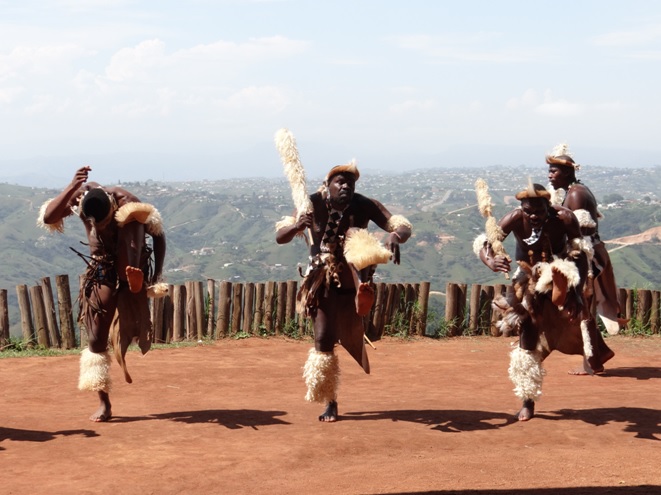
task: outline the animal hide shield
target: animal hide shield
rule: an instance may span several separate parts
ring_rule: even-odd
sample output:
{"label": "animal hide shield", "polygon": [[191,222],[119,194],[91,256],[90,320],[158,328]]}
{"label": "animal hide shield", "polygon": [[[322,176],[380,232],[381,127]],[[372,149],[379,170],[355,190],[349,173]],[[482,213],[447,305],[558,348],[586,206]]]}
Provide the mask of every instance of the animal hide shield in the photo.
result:
{"label": "animal hide shield", "polygon": [[119,288],[117,307],[111,327],[111,340],[116,360],[122,368],[127,382],[132,384],[132,379],[126,367],[125,358],[126,351],[131,343],[136,339],[143,355],[150,350],[152,339],[152,325],[147,294],[145,289],[137,293],[133,293],[126,287]]}
{"label": "animal hide shield", "polygon": [[337,312],[335,321],[338,329],[338,338],[340,343],[362,368],[369,375],[370,369],[364,338],[367,318],[359,316],[355,311],[355,301],[353,295],[340,295],[338,298],[338,308],[342,308]]}

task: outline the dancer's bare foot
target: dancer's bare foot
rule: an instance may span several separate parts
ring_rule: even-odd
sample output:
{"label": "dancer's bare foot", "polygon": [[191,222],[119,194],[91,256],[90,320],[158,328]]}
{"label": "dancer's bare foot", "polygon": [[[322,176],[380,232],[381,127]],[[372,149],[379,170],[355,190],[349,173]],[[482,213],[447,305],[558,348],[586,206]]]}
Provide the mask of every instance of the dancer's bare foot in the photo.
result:
{"label": "dancer's bare foot", "polygon": [[566,276],[561,272],[553,267],[552,268],[552,275],[553,287],[552,292],[551,299],[554,305],[559,306],[564,304],[567,295],[568,289],[568,282]]}
{"label": "dancer's bare foot", "polygon": [[319,416],[319,421],[326,422],[336,422],[338,418],[338,407],[336,401],[330,401],[326,409],[323,414]]}
{"label": "dancer's bare foot", "polygon": [[105,392],[99,392],[100,403],[99,408],[89,417],[90,421],[97,422],[106,422],[110,420],[112,416],[111,407],[108,394]]}
{"label": "dancer's bare foot", "polygon": [[369,314],[371,310],[375,298],[374,291],[373,287],[368,283],[363,282],[359,285],[356,296],[356,311],[359,316],[365,316]]}
{"label": "dancer's bare foot", "polygon": [[527,421],[531,419],[534,415],[534,401],[530,400],[525,400],[522,407],[518,413],[518,421]]}
{"label": "dancer's bare foot", "polygon": [[129,290],[134,293],[140,292],[142,288],[144,279],[144,274],[141,269],[130,266],[126,266],[126,274],[129,287]]}

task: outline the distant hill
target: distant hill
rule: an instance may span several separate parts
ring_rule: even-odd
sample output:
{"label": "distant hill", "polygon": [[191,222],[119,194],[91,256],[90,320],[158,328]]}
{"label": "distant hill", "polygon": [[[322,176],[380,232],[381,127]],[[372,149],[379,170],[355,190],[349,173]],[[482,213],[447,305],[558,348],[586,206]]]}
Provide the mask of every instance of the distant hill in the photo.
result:
{"label": "distant hill", "polygon": [[[297,265],[306,262],[307,250],[304,242],[297,240],[281,247],[274,242],[274,223],[292,212],[291,194],[284,178],[164,183],[156,181],[125,183],[121,185],[158,208],[164,219],[168,244],[165,269],[167,280],[172,283],[203,279],[251,281],[298,279]],[[377,271],[378,280],[393,282],[431,281],[433,292],[444,292],[447,282],[480,283],[503,283],[504,279],[488,270],[472,253],[472,241],[484,228],[484,220],[477,211],[474,187],[475,178],[482,177],[488,182],[494,203],[494,215],[499,217],[514,206],[513,194],[525,186],[530,175],[534,181],[546,184],[546,169],[427,169],[401,175],[363,174],[357,184],[357,191],[378,199],[393,212],[405,215],[414,224],[414,236],[402,248],[402,265],[381,265]],[[643,233],[659,232],[661,221],[659,214],[660,171],[659,167],[642,169],[617,169],[595,168],[580,172],[580,177],[599,199],[616,192],[625,199],[602,209],[605,216],[600,225],[601,234],[612,254],[618,284],[622,287],[661,288],[661,253],[658,236],[642,237]],[[19,284],[35,285],[43,276],[69,275],[73,288],[85,262],[71,249],[87,253],[82,225],[77,218],[67,219],[65,234],[52,235],[38,228],[35,223],[40,205],[60,190],[0,184],[0,287],[8,290],[11,304],[15,304],[15,286]],[[310,182],[307,189],[314,192],[319,184]],[[17,315],[10,310],[12,322],[16,323]],[[627,239],[638,239],[635,243],[622,244]],[[513,244],[506,244],[506,249],[513,253]]]}

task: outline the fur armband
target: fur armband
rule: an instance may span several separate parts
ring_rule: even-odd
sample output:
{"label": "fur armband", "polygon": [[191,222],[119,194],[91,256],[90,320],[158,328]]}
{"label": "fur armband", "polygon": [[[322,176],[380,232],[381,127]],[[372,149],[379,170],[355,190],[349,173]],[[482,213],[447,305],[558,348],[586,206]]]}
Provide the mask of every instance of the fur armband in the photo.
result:
{"label": "fur armband", "polygon": [[52,233],[57,232],[64,233],[64,221],[65,220],[61,219],[57,222],[52,224],[48,224],[44,222],[45,213],[48,206],[54,199],[49,199],[42,204],[39,211],[39,215],[37,219],[37,226],[46,230]]}
{"label": "fur armband", "polygon": [[157,209],[152,204],[137,202],[131,202],[120,207],[115,214],[115,219],[118,223],[118,227],[123,227],[127,224],[136,221],[140,223],[145,224],[147,233],[153,236],[159,236],[163,234],[163,228],[161,216]]}
{"label": "fur armband", "polygon": [[157,298],[161,298],[167,296],[169,292],[169,284],[164,282],[160,282],[147,287],[147,297],[156,299]]}
{"label": "fur armband", "polygon": [[596,221],[592,217],[589,211],[584,209],[578,209],[573,212],[577,218],[579,222],[580,227],[589,228],[595,228],[597,225]]}
{"label": "fur armband", "polygon": [[347,233],[344,245],[344,254],[346,261],[354,265],[357,270],[361,270],[366,267],[372,265],[386,263],[389,261],[392,255],[391,251],[385,248],[374,235],[369,233],[366,229],[350,229]]}
{"label": "fur armband", "polygon": [[485,233],[482,233],[477,236],[473,242],[473,251],[475,255],[479,257],[481,251],[488,241],[487,237]]}
{"label": "fur armband", "polygon": [[[296,218],[292,216],[284,216],[280,221],[276,222],[275,227],[276,232],[283,228],[293,226],[296,222]],[[304,231],[300,231],[296,233],[295,237],[301,237],[305,238]]]}
{"label": "fur armband", "polygon": [[402,227],[406,227],[412,230],[412,225],[404,216],[400,215],[392,215],[388,220],[386,226],[386,231],[390,232],[394,232],[397,228]]}

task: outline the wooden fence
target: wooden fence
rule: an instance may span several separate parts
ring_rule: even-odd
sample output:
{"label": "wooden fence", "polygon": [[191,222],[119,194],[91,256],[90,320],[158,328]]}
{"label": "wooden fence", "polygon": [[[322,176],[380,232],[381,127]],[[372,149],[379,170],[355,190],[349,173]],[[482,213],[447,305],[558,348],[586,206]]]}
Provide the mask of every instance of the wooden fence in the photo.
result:
{"label": "wooden fence", "polygon": [[[499,318],[498,314],[492,310],[491,305],[495,295],[505,294],[513,290],[512,286],[503,284],[491,285],[472,284],[469,291],[467,284],[449,282],[446,287],[445,320],[448,336],[454,336],[466,334],[474,335],[483,334],[497,336],[498,331],[495,325]],[[650,333],[657,334],[661,333],[660,307],[661,291],[645,289],[633,289],[619,288],[618,299],[623,317],[629,320],[625,328],[632,329],[636,328]]]}
{"label": "wooden fence", "polygon": [[[151,309],[155,342],[167,343],[188,340],[216,339],[244,334],[249,335],[312,335],[311,322],[296,312],[297,281],[253,283],[235,283],[208,279],[205,283],[201,281],[189,281],[181,285],[170,285],[168,296],[152,300]],[[499,316],[490,309],[495,294],[504,294],[511,290],[511,285],[470,285],[451,282],[446,285],[444,319],[430,317],[428,313],[430,290],[430,282],[392,284],[376,283],[375,303],[369,316],[373,328],[373,338],[377,339],[387,332],[421,336],[437,333],[444,325],[443,334],[450,336],[466,335],[498,335],[495,324]],[[86,345],[85,332],[76,331],[68,275],[58,275],[55,280],[57,303],[48,277],[43,278],[39,284],[31,287],[20,285],[16,287],[21,324],[22,341],[27,344],[36,344],[46,347],[69,349]],[[652,333],[661,333],[660,314],[660,291],[641,289],[619,289],[620,305],[630,326],[634,324]],[[9,317],[6,289],[0,289],[0,346],[5,346],[9,340]],[[438,327],[429,332],[428,321]]]}
{"label": "wooden fence", "polygon": [[[234,283],[209,279],[205,283],[201,281],[189,281],[181,285],[170,285],[167,297],[151,300],[151,311],[155,342],[167,343],[188,340],[215,339],[234,336],[243,333],[249,335],[312,335],[311,322],[296,312],[297,281],[253,283]],[[50,279],[45,276],[36,287],[16,286],[21,323],[22,341],[27,344],[35,344],[48,347],[69,349],[86,345],[86,332],[76,332],[69,281],[66,275],[56,277],[57,304],[54,298]],[[425,335],[430,282],[412,284],[375,284],[375,303],[369,318],[373,325],[374,338],[379,338],[395,323],[408,334]],[[0,346],[6,345],[9,340],[9,324],[6,289],[0,289]]]}

